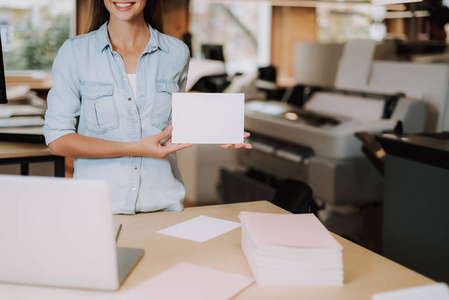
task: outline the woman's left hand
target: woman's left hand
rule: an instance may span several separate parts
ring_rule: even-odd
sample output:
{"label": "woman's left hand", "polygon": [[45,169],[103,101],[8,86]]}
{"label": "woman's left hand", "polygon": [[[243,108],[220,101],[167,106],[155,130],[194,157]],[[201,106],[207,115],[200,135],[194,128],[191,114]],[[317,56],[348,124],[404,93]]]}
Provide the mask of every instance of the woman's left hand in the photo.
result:
{"label": "woman's left hand", "polygon": [[[243,143],[235,144],[226,144],[220,145],[221,147],[226,149],[231,148],[238,149],[242,148],[247,149],[252,149],[252,145],[250,143],[244,142]],[[250,135],[250,133],[248,132],[244,132],[244,138],[248,138]]]}

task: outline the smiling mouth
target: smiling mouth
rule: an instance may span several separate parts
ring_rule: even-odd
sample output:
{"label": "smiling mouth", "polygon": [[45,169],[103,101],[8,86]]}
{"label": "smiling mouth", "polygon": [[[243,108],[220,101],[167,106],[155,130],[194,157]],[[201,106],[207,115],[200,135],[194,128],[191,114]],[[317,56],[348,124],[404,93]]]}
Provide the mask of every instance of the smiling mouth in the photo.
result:
{"label": "smiling mouth", "polygon": [[119,2],[114,2],[114,5],[120,8],[126,8],[130,7],[135,3],[129,2],[123,3]]}

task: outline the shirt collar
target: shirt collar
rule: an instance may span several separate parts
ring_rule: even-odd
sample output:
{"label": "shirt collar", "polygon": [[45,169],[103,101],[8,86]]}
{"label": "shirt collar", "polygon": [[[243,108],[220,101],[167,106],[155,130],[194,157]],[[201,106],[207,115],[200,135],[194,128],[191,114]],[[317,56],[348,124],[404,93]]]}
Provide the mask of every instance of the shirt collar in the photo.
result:
{"label": "shirt collar", "polygon": [[[143,53],[150,53],[159,49],[163,51],[168,53],[169,51],[162,34],[158,31],[154,29],[148,24],[147,24],[150,30],[151,35],[150,40],[145,49]],[[98,37],[99,35],[98,44],[98,48],[101,53],[108,45],[112,51],[112,47],[108,36],[107,27],[108,22],[105,22],[98,30]]]}
{"label": "shirt collar", "polygon": [[98,47],[100,52],[102,52],[108,45],[112,50],[112,47],[110,43],[107,30],[107,26],[108,22],[105,22],[98,30]]}
{"label": "shirt collar", "polygon": [[148,24],[148,26],[150,30],[151,38],[144,51],[145,54],[146,52],[150,53],[159,49],[163,51],[168,53],[168,48],[166,44],[162,34],[158,31],[154,29]]}

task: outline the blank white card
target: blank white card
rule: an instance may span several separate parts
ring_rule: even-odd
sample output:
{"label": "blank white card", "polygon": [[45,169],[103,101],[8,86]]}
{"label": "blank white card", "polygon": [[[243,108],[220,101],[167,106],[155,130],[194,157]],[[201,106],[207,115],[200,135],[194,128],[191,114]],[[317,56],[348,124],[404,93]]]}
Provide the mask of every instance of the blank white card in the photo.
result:
{"label": "blank white card", "polygon": [[244,93],[173,93],[172,98],[172,123],[173,127],[172,138],[172,143],[212,144],[243,143],[244,137]]}

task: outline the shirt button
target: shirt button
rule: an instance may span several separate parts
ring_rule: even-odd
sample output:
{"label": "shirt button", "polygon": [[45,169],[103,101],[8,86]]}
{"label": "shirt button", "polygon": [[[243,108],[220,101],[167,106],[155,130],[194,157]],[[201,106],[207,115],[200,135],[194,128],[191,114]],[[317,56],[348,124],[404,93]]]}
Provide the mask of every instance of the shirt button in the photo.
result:
{"label": "shirt button", "polygon": [[136,166],[135,165],[134,170],[137,170],[139,168]]}
{"label": "shirt button", "polygon": [[154,46],[153,45],[153,49],[156,49],[158,47]]}
{"label": "shirt button", "polygon": [[145,96],[142,94],[139,96],[142,98]]}
{"label": "shirt button", "polygon": [[142,74],[140,74],[140,77],[143,78],[145,76]]}
{"label": "shirt button", "polygon": [[126,77],[123,77],[123,80],[126,81]]}
{"label": "shirt button", "polygon": [[137,118],[135,121],[134,119],[134,123],[138,123],[138,122]]}
{"label": "shirt button", "polygon": [[131,189],[134,191],[137,189],[134,187]]}
{"label": "shirt button", "polygon": [[131,101],[132,99],[133,98],[128,98],[128,101]]}

